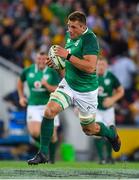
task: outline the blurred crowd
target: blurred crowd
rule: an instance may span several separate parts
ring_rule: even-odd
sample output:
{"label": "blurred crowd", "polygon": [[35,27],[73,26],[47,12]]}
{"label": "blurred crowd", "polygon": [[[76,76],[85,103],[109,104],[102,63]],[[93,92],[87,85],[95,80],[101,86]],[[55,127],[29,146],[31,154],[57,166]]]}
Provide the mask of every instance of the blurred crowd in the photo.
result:
{"label": "blurred crowd", "polygon": [[87,26],[96,33],[99,39],[101,50],[101,54],[107,57],[111,69],[121,82],[125,89],[125,96],[116,106],[116,118],[117,124],[135,125],[139,127],[139,4],[138,0],[86,0],[13,0],[0,0],[0,56],[2,56],[21,67],[27,67],[34,62],[34,58],[37,51],[39,50],[47,52],[52,44],[64,45],[64,39],[66,28],[66,20],[69,13],[76,10],[80,10],[86,13],[87,17]]}

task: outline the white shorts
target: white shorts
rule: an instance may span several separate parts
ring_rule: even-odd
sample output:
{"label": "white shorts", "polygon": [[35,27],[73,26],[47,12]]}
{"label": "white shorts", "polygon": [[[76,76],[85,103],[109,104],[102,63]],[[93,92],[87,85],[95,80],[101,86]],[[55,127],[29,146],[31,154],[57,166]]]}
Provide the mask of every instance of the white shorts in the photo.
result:
{"label": "white shorts", "polygon": [[70,106],[72,105],[77,107],[79,111],[81,116],[87,117],[88,116],[96,113],[98,101],[97,100],[98,89],[94,90],[95,91],[83,92],[79,92],[72,89],[70,87],[64,78],[63,78],[58,87],[54,93],[51,93],[50,100],[54,100],[55,101],[61,105],[63,109],[65,109]]}
{"label": "white shorts", "polygon": [[[41,122],[44,115],[44,112],[46,105],[29,105],[27,108],[27,122],[34,121]],[[54,126],[59,126],[59,123],[60,125],[58,114],[54,119]]]}
{"label": "white shorts", "polygon": [[112,125],[115,125],[115,114],[113,106],[112,108],[111,108],[104,110],[97,110],[96,117],[96,122],[102,122],[108,127]]}

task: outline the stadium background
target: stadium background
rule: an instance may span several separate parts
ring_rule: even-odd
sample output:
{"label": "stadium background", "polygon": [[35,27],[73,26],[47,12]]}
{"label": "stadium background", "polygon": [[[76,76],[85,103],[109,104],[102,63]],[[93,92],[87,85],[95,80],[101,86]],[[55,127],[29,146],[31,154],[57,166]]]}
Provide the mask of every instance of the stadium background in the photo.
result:
{"label": "stadium background", "polygon": [[[110,63],[110,67],[120,80],[126,91],[126,95],[120,102],[116,104],[116,122],[123,142],[121,152],[112,155],[116,158],[121,159],[139,161],[139,151],[138,153],[139,143],[138,139],[139,133],[138,129],[139,125],[139,41],[139,4],[137,0],[111,1],[113,0],[84,0],[80,1],[74,0],[29,0],[31,1],[24,0],[20,1],[14,0],[1,0],[0,3],[0,82],[0,135],[0,159],[24,159],[28,158],[28,154],[26,154],[26,145],[30,146],[31,141],[25,129],[25,118],[24,109],[21,108],[18,103],[18,98],[16,95],[16,86],[17,78],[22,69],[23,68],[28,66],[34,62],[35,53],[40,49],[47,52],[52,44],[58,44],[63,45],[64,38],[66,27],[66,18],[69,13],[75,10],[83,10],[87,15],[87,25],[98,35],[101,48],[101,54],[107,57]],[[83,134],[80,129],[78,120],[71,109],[68,109],[65,113],[61,115],[61,121],[63,126],[62,133],[62,139],[60,135],[60,140],[68,145],[67,147],[75,150],[76,160],[95,160],[95,151],[93,147],[93,138],[88,137]],[[132,70],[130,70],[130,66],[134,66]]]}

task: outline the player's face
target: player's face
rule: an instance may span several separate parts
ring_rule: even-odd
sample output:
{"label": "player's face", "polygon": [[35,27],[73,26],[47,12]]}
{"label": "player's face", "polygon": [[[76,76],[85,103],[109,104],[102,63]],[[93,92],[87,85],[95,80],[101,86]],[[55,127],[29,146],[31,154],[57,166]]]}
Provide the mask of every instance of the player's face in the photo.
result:
{"label": "player's face", "polygon": [[107,67],[108,66],[106,61],[104,60],[98,60],[97,67],[97,74],[100,75],[104,75],[105,71],[106,71]]}
{"label": "player's face", "polygon": [[36,58],[36,62],[38,66],[39,69],[44,69],[46,66],[45,62],[46,60],[46,55],[42,55],[38,54]]}
{"label": "player's face", "polygon": [[68,29],[70,36],[71,39],[74,39],[81,35],[86,29],[86,26],[80,22],[78,21],[70,21],[69,19],[67,26],[68,24]]}

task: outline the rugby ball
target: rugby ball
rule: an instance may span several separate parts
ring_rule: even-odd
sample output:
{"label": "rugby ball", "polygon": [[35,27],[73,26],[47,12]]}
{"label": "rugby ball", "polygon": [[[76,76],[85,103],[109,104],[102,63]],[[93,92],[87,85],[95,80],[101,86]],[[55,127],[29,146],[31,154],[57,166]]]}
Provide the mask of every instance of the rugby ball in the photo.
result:
{"label": "rugby ball", "polygon": [[56,55],[55,54],[55,48],[59,45],[54,45],[52,46],[51,46],[48,52],[48,56],[52,62],[54,70],[55,69],[64,69],[65,67],[65,60],[60,57]]}

